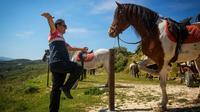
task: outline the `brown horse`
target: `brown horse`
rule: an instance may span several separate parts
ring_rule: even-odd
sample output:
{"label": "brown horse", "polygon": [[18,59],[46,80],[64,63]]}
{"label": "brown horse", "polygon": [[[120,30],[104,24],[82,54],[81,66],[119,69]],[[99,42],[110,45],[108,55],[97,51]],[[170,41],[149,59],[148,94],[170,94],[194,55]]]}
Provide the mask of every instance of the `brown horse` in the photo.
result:
{"label": "brown horse", "polygon": [[[161,17],[155,12],[145,7],[134,4],[120,4],[116,2],[117,3],[117,7],[115,11],[114,18],[111,26],[109,30],[109,36],[111,37],[115,37],[117,36],[131,25],[140,36],[141,38],[142,52],[157,64],[158,68],[158,73],[160,76],[160,86],[162,91],[162,95],[161,102],[159,105],[160,109],[165,110],[167,109],[166,105],[168,102],[168,98],[166,90],[166,88],[167,72],[170,70],[170,66],[168,64],[173,56],[174,56],[176,47],[176,42],[171,41],[166,33],[166,29],[167,21],[165,18]],[[187,43],[188,44],[183,43],[181,49],[181,51],[178,56],[177,62],[183,62],[195,59],[199,56],[200,52],[200,40],[199,42]]]}

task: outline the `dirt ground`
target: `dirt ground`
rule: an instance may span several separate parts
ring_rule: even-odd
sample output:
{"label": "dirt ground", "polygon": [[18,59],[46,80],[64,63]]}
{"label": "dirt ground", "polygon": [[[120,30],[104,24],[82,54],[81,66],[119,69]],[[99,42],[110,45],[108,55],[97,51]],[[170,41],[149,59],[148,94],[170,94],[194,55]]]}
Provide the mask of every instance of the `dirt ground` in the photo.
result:
{"label": "dirt ground", "polygon": [[[160,86],[158,85],[137,84],[121,84],[117,83],[115,91],[116,91],[115,102],[115,110],[121,112],[121,111],[130,112],[152,112],[157,111],[156,109],[157,105],[160,100],[161,93]],[[168,111],[171,112],[200,112],[200,104],[194,104],[193,101],[197,96],[199,92],[199,88],[198,87],[192,88],[187,87],[183,85],[167,85],[167,90],[169,101],[167,107],[168,105]],[[93,107],[89,107],[88,110],[90,112],[96,112],[101,111],[99,112],[104,112],[109,107],[103,106],[97,106]],[[102,99],[106,101],[108,100],[108,97],[105,95]]]}

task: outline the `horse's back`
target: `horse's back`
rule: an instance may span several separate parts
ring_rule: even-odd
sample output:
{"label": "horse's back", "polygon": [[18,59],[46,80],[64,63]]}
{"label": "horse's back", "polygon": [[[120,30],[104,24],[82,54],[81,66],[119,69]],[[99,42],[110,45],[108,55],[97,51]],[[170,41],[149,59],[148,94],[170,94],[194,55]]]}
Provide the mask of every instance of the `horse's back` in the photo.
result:
{"label": "horse's back", "polygon": [[107,49],[96,49],[98,50],[94,51],[94,55],[103,54],[109,54],[109,50]]}

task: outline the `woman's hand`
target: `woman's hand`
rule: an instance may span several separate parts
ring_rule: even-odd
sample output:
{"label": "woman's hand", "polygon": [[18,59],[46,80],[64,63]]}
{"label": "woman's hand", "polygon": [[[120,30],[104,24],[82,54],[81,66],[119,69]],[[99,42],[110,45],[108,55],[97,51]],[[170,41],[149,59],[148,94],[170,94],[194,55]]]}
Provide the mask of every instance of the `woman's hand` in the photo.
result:
{"label": "woman's hand", "polygon": [[53,17],[47,12],[45,12],[40,15],[43,16],[48,19],[51,18],[53,19],[55,17]]}

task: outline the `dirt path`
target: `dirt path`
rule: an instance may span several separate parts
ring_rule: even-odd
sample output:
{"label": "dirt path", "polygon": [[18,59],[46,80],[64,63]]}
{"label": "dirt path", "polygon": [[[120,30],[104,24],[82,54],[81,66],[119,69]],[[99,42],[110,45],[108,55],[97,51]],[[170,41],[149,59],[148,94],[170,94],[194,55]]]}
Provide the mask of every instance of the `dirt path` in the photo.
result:
{"label": "dirt path", "polygon": [[[116,110],[120,111],[133,112],[131,111],[138,112],[136,111],[143,112],[155,111],[155,108],[160,99],[161,93],[160,86],[158,85],[130,84],[118,84],[120,83],[116,84],[116,94],[115,98],[116,102]],[[169,101],[168,105],[169,111],[181,112],[186,110],[190,112],[191,111],[200,111],[200,105],[198,104],[191,104],[192,100],[196,98],[198,94],[199,90],[199,88],[189,88],[183,85],[167,85],[167,91],[169,99]],[[103,106],[95,106],[97,107],[92,107],[88,108],[88,111],[91,112],[96,112],[107,107]],[[102,98],[106,101],[107,101],[107,97],[106,95]]]}

